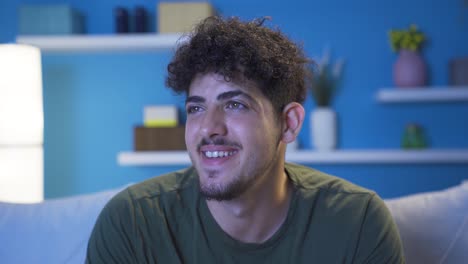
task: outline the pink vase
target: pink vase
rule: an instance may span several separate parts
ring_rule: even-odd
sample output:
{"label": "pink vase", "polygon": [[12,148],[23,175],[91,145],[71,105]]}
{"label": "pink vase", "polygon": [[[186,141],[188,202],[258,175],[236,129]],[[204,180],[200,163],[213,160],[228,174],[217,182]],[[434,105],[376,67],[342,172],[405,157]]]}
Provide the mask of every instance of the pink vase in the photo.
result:
{"label": "pink vase", "polygon": [[403,49],[399,51],[399,55],[394,65],[393,72],[393,76],[394,82],[397,87],[418,87],[425,86],[427,78],[426,73],[426,65],[422,57],[419,52],[415,51],[407,50]]}

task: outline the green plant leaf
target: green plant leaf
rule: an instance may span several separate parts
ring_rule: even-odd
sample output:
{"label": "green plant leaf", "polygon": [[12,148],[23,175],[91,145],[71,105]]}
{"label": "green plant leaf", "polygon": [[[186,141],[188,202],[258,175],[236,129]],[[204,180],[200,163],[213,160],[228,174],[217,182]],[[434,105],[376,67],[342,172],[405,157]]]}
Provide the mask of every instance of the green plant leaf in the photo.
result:
{"label": "green plant leaf", "polygon": [[416,24],[411,24],[407,30],[390,30],[388,34],[390,42],[390,45],[393,51],[397,52],[402,49],[408,49],[416,51],[420,49],[425,40],[424,34],[418,31],[418,28]]}

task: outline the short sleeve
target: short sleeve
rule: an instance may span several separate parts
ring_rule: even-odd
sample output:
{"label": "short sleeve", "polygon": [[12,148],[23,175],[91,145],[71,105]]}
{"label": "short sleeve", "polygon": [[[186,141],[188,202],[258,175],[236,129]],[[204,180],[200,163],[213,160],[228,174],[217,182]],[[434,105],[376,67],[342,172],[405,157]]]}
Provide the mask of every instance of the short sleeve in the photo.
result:
{"label": "short sleeve", "polygon": [[361,228],[360,235],[353,263],[377,263],[381,264],[386,263],[405,263],[403,249],[398,230],[396,225],[388,209],[381,198],[374,194],[369,201],[364,217]]}
{"label": "short sleeve", "polygon": [[137,263],[136,257],[134,240],[135,236],[135,225],[134,208],[129,190],[127,189],[118,194],[109,201],[101,212],[93,229],[88,245],[86,259],[86,264],[113,263]]}

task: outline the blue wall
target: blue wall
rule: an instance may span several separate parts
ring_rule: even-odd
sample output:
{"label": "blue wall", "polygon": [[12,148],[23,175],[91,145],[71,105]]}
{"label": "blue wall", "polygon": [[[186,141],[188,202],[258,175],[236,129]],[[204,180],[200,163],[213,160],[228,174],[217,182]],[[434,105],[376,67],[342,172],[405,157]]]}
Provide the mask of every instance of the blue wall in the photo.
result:
{"label": "blue wall", "polygon": [[[278,26],[295,41],[302,42],[310,57],[318,57],[325,46],[330,47],[333,56],[347,59],[344,84],[334,106],[340,118],[339,144],[342,149],[398,148],[402,131],[406,123],[417,122],[424,126],[433,148],[468,148],[468,103],[382,105],[375,101],[375,94],[379,88],[392,86],[391,71],[396,55],[390,51],[387,36],[388,29],[405,27],[415,22],[430,40],[422,52],[429,66],[432,85],[446,85],[448,81],[448,61],[454,57],[468,56],[468,7],[460,0],[413,0],[375,1],[371,0],[341,1],[334,0],[324,1],[285,1],[249,0],[212,0],[212,4],[224,15],[251,19],[267,15],[273,18],[270,24]],[[119,167],[115,159],[119,151],[132,149],[132,127],[142,123],[142,107],[149,104],[172,103],[182,106],[183,98],[174,96],[164,86],[165,66],[170,59],[171,53],[75,54],[43,55],[44,100],[45,106],[45,192],[47,198],[93,192],[143,180],[182,167]],[[374,190],[386,198],[417,192],[435,190],[457,184],[468,177],[468,164],[452,165],[358,165],[314,166],[319,169],[342,177]],[[113,33],[112,7],[122,5],[131,8],[138,4],[146,6],[154,18],[157,1],[131,0],[84,1],[32,0],[1,0],[0,5],[0,42],[14,42],[17,30],[17,8],[22,3],[69,3],[85,15],[87,32],[91,34]],[[300,137],[303,148],[310,148],[308,118]],[[307,111],[313,110],[314,105],[309,99],[305,105]]]}

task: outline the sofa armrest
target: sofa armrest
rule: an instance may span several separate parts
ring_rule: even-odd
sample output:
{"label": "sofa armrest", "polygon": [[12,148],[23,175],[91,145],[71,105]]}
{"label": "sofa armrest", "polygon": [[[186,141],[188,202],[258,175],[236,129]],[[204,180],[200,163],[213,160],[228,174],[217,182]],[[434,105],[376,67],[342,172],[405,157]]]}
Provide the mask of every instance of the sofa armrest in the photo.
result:
{"label": "sofa armrest", "polygon": [[123,188],[106,191],[93,194],[50,200],[35,204],[24,204],[0,203],[0,254],[2,263],[84,263],[87,243],[97,217],[107,201]]}
{"label": "sofa armrest", "polygon": [[468,258],[468,215],[468,181],[464,181],[462,184],[442,191],[431,192],[418,194],[392,199],[385,200],[385,201],[393,216],[400,232],[406,257],[408,263],[464,263]]}

